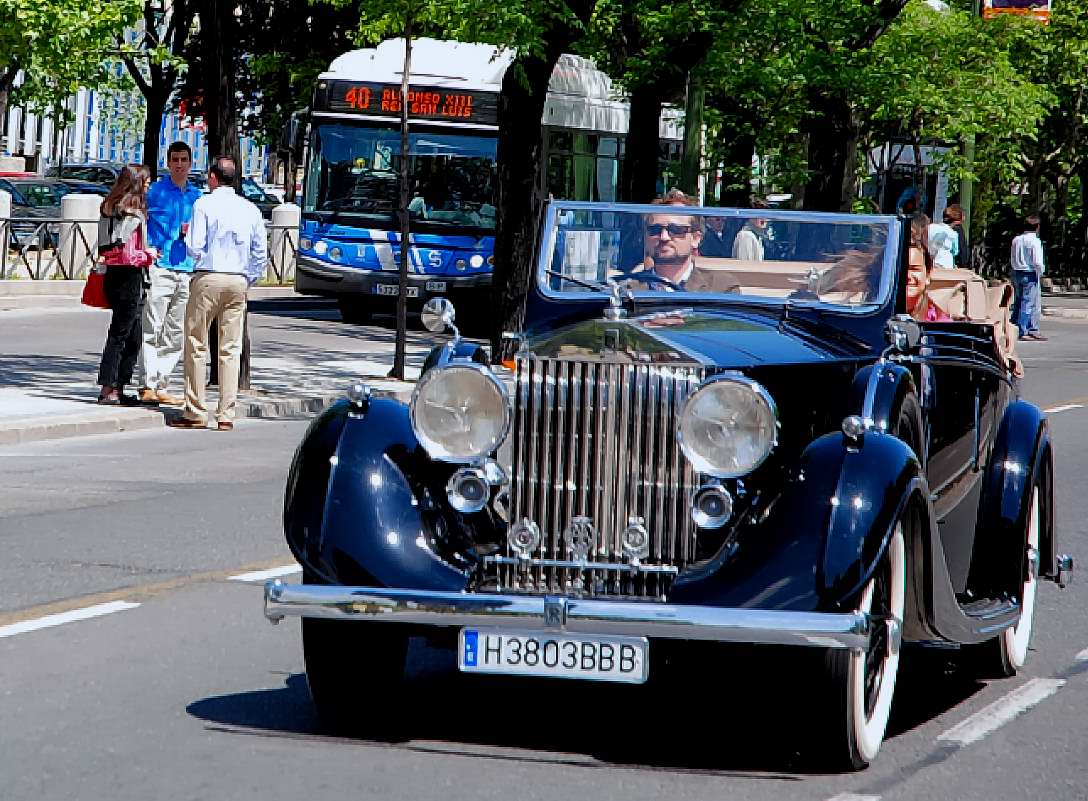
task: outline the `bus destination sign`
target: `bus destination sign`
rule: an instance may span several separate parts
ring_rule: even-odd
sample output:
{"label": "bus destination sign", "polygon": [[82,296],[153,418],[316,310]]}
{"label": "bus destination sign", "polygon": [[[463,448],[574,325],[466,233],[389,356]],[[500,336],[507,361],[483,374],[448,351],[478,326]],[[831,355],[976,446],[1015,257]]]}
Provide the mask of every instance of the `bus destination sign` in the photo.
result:
{"label": "bus destination sign", "polygon": [[[498,125],[497,93],[462,90],[447,90],[440,87],[417,87],[409,88],[408,99],[409,118],[493,125]],[[326,91],[328,111],[381,116],[401,117],[401,85],[344,81],[329,81]]]}

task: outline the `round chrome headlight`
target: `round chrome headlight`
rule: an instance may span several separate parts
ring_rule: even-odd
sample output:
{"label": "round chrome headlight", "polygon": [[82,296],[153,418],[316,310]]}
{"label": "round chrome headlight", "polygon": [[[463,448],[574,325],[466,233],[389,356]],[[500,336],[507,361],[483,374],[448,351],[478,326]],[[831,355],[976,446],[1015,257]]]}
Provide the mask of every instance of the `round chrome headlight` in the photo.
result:
{"label": "round chrome headlight", "polygon": [[681,414],[677,434],[681,450],[697,472],[720,478],[733,478],[748,474],[764,461],[776,442],[776,409],[773,401],[764,388],[755,382],[741,376],[720,376],[707,381],[687,399]]}
{"label": "round chrome headlight", "polygon": [[470,462],[494,452],[506,437],[510,424],[510,410],[505,388],[485,366],[467,363],[450,365],[429,371],[418,382],[410,403],[410,420],[417,438],[432,458],[455,463]]}

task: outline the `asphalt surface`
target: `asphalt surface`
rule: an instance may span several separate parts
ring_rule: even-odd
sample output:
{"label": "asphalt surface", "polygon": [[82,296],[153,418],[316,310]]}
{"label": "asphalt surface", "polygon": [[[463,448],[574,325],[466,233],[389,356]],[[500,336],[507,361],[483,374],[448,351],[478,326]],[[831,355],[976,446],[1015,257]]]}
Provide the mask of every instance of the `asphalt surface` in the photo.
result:
{"label": "asphalt surface", "polygon": [[[391,743],[325,736],[315,722],[306,691],[297,620],[273,627],[262,619],[260,584],[227,577],[290,563],[278,524],[286,470],[305,423],[242,421],[234,433],[148,431],[0,448],[0,635],[25,622],[107,604],[139,604],[106,615],[0,637],[0,799],[405,799],[749,799],[756,801],[896,799],[986,801],[1023,798],[1088,799],[1088,663],[1077,659],[1088,647],[1088,582],[1040,586],[1032,657],[1020,677],[983,683],[951,670],[940,660],[905,660],[888,740],[872,768],[856,774],[827,773],[797,753],[811,699],[805,697],[803,661],[779,652],[750,667],[744,654],[693,666],[695,678],[654,688],[464,681],[442,653],[415,643],[406,741]],[[1088,471],[1088,324],[1044,322],[1052,341],[1020,345],[1028,367],[1024,393],[1051,413],[1057,456],[1057,518],[1063,551],[1088,555],[1088,503],[1082,478]],[[1045,698],[975,742],[962,746],[941,737],[995,703],[1004,704],[1041,688]],[[359,693],[382,693],[382,687],[359,686]]]}

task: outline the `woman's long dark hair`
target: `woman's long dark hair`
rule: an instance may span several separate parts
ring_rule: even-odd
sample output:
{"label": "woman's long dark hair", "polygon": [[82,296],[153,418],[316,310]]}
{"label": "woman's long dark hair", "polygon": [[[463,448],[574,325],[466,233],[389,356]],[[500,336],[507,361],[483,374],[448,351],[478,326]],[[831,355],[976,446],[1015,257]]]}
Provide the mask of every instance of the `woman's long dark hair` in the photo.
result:
{"label": "woman's long dark hair", "polygon": [[146,165],[127,165],[120,172],[109,193],[103,201],[100,208],[101,214],[108,217],[118,214],[135,213],[141,213],[146,214],[146,182],[150,177],[150,173]]}

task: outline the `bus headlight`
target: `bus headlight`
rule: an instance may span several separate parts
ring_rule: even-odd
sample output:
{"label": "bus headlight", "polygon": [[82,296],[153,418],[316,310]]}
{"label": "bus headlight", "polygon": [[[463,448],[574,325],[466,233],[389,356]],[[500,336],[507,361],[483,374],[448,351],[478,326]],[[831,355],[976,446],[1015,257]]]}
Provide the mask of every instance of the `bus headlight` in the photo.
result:
{"label": "bus headlight", "polygon": [[473,462],[495,451],[504,440],[510,427],[511,412],[505,388],[487,368],[481,365],[464,363],[450,365],[427,372],[418,382],[410,402],[410,420],[417,439],[432,458],[455,463]]}
{"label": "bus headlight", "polygon": [[307,250],[311,249],[313,246],[313,242],[310,238],[302,237],[299,241],[299,245],[300,249]]}
{"label": "bus headlight", "polygon": [[318,256],[325,255],[328,249],[328,243],[324,241],[317,241],[314,245],[314,251]]}
{"label": "bus headlight", "polygon": [[475,254],[470,257],[469,262],[470,266],[475,269],[482,267],[484,263],[484,259],[482,255],[478,254]]}
{"label": "bus headlight", "polygon": [[712,378],[688,397],[681,413],[677,432],[678,442],[685,456],[697,472],[720,478],[733,478],[745,475],[760,465],[768,456],[776,441],[777,416],[774,401],[761,385],[744,377],[730,375]]}
{"label": "bus headlight", "polygon": [[341,262],[343,255],[342,249],[335,246],[329,249],[328,255],[330,259],[335,262]]}

